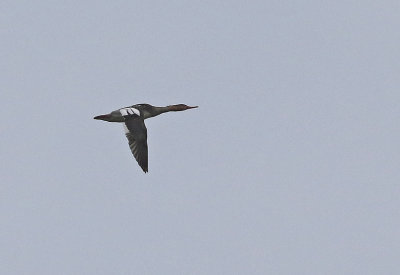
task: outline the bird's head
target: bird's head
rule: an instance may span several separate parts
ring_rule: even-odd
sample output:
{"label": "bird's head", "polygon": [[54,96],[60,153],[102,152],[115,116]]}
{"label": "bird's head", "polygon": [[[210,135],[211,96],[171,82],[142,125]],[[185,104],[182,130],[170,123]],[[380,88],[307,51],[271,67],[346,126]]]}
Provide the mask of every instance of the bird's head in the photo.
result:
{"label": "bird's head", "polygon": [[175,105],[169,105],[168,107],[170,111],[182,111],[195,108],[198,108],[198,106],[190,106],[183,104],[179,104]]}

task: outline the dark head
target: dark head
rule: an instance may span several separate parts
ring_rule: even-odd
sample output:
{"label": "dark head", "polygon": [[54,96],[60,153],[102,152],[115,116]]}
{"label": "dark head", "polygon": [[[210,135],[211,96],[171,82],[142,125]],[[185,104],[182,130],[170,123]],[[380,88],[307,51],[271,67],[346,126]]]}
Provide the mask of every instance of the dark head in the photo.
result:
{"label": "dark head", "polygon": [[182,111],[195,108],[198,108],[198,106],[188,106],[184,104],[179,104],[175,105],[171,105],[167,106],[170,111]]}

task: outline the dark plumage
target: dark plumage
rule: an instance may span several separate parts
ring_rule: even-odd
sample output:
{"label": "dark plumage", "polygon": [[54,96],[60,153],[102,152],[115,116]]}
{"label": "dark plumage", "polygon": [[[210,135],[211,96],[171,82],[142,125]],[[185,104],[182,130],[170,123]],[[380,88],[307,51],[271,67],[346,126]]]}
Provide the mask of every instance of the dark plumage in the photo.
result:
{"label": "dark plumage", "polygon": [[139,165],[146,174],[148,171],[148,157],[147,134],[147,130],[144,121],[145,119],[156,116],[163,113],[173,111],[183,111],[188,109],[197,108],[198,106],[191,107],[184,104],[171,105],[164,107],[158,107],[147,104],[137,104],[131,106],[119,109],[114,111],[109,114],[96,116],[94,119],[107,121],[110,122],[117,122],[124,123],[125,133],[132,153]]}

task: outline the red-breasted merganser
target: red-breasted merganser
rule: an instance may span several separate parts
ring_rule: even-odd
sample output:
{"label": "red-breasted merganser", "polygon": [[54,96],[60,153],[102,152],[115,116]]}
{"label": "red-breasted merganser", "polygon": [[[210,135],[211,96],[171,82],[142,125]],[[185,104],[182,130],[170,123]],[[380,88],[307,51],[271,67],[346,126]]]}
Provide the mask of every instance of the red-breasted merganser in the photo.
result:
{"label": "red-breasted merganser", "polygon": [[147,130],[144,121],[145,119],[156,116],[163,113],[173,111],[182,111],[199,107],[197,106],[192,107],[184,104],[171,105],[164,107],[158,107],[147,104],[138,104],[122,108],[105,115],[100,115],[93,118],[110,122],[117,122],[124,123],[125,133],[129,143],[129,145],[133,155],[144,172],[148,173],[148,157],[147,134]]}

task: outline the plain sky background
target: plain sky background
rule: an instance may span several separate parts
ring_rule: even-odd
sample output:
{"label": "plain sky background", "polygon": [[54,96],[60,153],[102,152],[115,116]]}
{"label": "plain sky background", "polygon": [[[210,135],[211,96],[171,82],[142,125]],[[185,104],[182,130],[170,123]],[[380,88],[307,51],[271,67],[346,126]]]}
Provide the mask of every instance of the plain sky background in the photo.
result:
{"label": "plain sky background", "polygon": [[[400,274],[400,130],[399,106],[400,100],[400,1],[87,1],[29,1],[3,0],[0,5],[1,152],[0,179],[0,274],[349,274]],[[149,152],[149,174],[143,173],[132,156],[121,125],[92,120],[94,116],[137,103],[147,103],[159,106],[178,103],[201,106],[195,110],[166,114],[147,120]]]}

